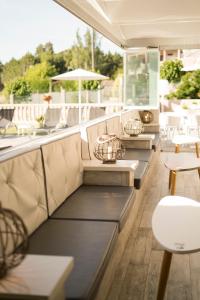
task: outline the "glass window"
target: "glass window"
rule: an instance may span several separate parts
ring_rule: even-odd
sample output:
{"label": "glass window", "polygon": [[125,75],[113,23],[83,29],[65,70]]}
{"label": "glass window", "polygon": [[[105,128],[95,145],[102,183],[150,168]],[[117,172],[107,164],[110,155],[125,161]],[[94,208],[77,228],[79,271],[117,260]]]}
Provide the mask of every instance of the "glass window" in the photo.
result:
{"label": "glass window", "polygon": [[153,108],[158,107],[158,90],[159,68],[159,53],[158,49],[133,49],[127,51],[125,55],[124,65],[125,75],[125,105],[129,106],[140,107],[146,107]]}

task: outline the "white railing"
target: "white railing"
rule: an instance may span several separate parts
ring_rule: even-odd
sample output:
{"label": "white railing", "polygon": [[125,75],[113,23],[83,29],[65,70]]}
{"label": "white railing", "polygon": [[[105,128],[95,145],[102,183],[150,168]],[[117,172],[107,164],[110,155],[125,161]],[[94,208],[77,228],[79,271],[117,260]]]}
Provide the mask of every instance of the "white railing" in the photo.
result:
{"label": "white railing", "polygon": [[[46,103],[42,104],[36,104],[30,103],[28,104],[0,104],[0,108],[15,108],[14,116],[13,121],[16,125],[25,122],[34,122],[37,117],[41,115],[44,115],[46,110],[48,106]],[[82,121],[87,121],[93,119],[102,115],[103,114],[107,114],[120,111],[124,105],[121,103],[108,103],[106,104],[81,104],[82,117],[81,118]],[[55,108],[62,108],[62,113],[61,122],[68,124],[70,127],[78,123],[78,116],[79,104],[63,104],[59,103],[57,104],[50,104],[50,107]]]}

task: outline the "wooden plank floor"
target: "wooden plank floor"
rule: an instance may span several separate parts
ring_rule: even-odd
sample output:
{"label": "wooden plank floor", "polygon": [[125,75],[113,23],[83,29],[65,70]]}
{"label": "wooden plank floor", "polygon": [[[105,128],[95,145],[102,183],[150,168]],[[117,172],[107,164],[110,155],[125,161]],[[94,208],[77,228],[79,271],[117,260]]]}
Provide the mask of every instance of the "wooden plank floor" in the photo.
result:
{"label": "wooden plank floor", "polygon": [[[121,261],[116,270],[115,277],[108,295],[107,300],[152,300],[156,299],[156,295],[163,252],[162,247],[156,241],[153,236],[151,228],[151,222],[152,214],[156,205],[161,198],[169,194],[168,187],[168,171],[164,166],[162,161],[166,156],[170,156],[171,152],[161,152],[160,156],[161,160],[156,164],[153,178],[147,182],[137,217]],[[200,300],[200,253],[186,255],[173,255],[172,263],[165,297],[166,300]],[[197,170],[188,172],[179,173],[177,177],[177,185],[176,194],[189,197],[200,201],[200,184]],[[188,153],[188,155],[196,155],[193,153]]]}

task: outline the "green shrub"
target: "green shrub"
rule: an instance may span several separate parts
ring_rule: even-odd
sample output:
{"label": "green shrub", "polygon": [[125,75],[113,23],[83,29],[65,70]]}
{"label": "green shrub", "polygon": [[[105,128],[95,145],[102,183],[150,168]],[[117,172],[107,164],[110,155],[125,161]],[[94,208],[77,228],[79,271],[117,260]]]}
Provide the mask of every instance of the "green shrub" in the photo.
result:
{"label": "green shrub", "polygon": [[175,92],[170,93],[167,97],[169,99],[175,98],[178,99],[200,99],[200,70],[195,70],[197,71],[189,72],[183,76],[182,77],[181,81],[177,88]]}
{"label": "green shrub", "polygon": [[28,96],[32,93],[30,85],[24,78],[19,78],[12,82],[7,84],[5,88],[8,94],[13,94],[13,95],[21,97]]}
{"label": "green shrub", "polygon": [[170,83],[176,83],[180,82],[183,72],[181,71],[183,67],[183,64],[181,60],[175,59],[177,60],[171,60],[163,62],[163,63],[160,68],[160,78],[163,79],[167,80]]}

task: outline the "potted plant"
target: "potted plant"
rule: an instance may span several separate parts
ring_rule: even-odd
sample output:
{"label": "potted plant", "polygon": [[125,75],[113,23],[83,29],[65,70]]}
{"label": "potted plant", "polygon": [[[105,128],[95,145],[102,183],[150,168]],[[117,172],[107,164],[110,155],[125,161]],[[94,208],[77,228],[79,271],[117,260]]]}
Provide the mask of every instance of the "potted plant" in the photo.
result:
{"label": "potted plant", "polygon": [[43,96],[43,100],[47,102],[48,104],[48,106],[51,100],[52,100],[52,96],[48,94],[47,94]]}
{"label": "potted plant", "polygon": [[41,115],[35,118],[35,119],[37,123],[36,124],[36,128],[40,128],[44,127],[44,117],[45,116]]}

